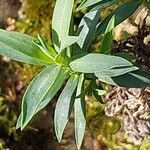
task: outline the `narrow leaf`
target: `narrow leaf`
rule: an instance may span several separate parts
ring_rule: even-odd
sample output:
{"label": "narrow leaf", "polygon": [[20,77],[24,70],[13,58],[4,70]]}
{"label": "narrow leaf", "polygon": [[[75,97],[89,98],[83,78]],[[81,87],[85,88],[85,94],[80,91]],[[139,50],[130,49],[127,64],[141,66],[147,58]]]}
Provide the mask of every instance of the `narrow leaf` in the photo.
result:
{"label": "narrow leaf", "polygon": [[57,53],[53,48],[49,46],[46,40],[39,34],[38,36],[38,40],[39,40],[42,46],[45,50],[46,51],[48,52],[46,53],[50,53],[54,58],[57,54]]}
{"label": "narrow leaf", "polygon": [[102,43],[100,50],[100,53],[104,54],[108,54],[110,52],[113,40],[112,29],[113,31],[115,20],[115,16],[113,16],[110,20],[105,31]]}
{"label": "narrow leaf", "polygon": [[71,76],[62,92],[61,93],[57,102],[55,110],[54,122],[55,128],[55,132],[58,140],[60,143],[62,138],[63,132],[67,123],[69,119],[69,116],[73,106],[75,97],[73,97],[73,95],[75,91],[78,81],[78,76],[76,75],[72,75],[74,76]]}
{"label": "narrow leaf", "polygon": [[85,15],[82,19],[80,24],[79,25],[78,29],[77,34],[79,34],[79,39],[77,43],[82,51],[87,51],[89,47],[90,46],[93,39],[94,35],[96,31],[96,27],[99,19],[100,11],[101,10],[94,8],[96,9],[93,9],[85,14]]}
{"label": "narrow leaf", "polygon": [[63,49],[59,49],[61,48],[61,44],[65,37],[68,37],[70,24],[72,15],[72,11],[74,2],[74,0],[57,0],[55,5],[52,21],[52,35],[54,46],[58,53],[59,52]]}
{"label": "narrow leaf", "polygon": [[101,0],[93,0],[95,1],[91,0],[85,0],[79,5],[78,10],[81,9],[86,8],[95,4],[98,4],[96,3],[103,1]]}
{"label": "narrow leaf", "polygon": [[96,72],[95,74],[97,77],[104,76],[114,77],[122,75],[128,73],[132,71],[134,71],[140,69],[134,66],[128,66],[130,67],[125,67],[117,68],[113,69],[103,70],[99,72]]}
{"label": "narrow leaf", "polygon": [[116,86],[118,86],[132,88],[141,88],[150,86],[150,73],[148,72],[143,71],[139,70],[135,71],[134,71],[130,73],[129,73],[116,77],[112,77],[112,78],[108,76],[100,76],[99,79],[100,81]]}
{"label": "narrow leaf", "polygon": [[135,57],[133,53],[131,53],[119,52],[120,53],[116,53],[113,55],[120,57],[121,57],[131,62],[132,61],[134,61],[132,60],[136,58]]}
{"label": "narrow leaf", "polygon": [[100,81],[111,85],[118,86],[120,86],[116,84],[111,77],[104,75],[100,75],[102,76],[97,76]]}
{"label": "narrow leaf", "polygon": [[32,40],[36,39],[32,37],[27,35],[15,32],[11,32],[3,30],[0,29],[0,55],[3,55],[8,57],[14,60],[26,63],[33,64],[44,64],[44,65],[48,64],[53,63],[53,61],[43,53],[41,51],[35,44],[33,44]]}
{"label": "narrow leaf", "polygon": [[120,6],[119,6],[103,20],[101,21],[97,27],[97,32],[96,30],[95,38],[96,38],[102,34],[102,32],[103,34],[105,30],[109,21],[112,17],[113,16],[115,15],[115,26],[116,26],[122,22],[126,19],[133,14],[133,13],[140,5],[142,1],[140,0],[132,0],[130,1],[125,3]]}
{"label": "narrow leaf", "polygon": [[[77,98],[76,100],[75,98],[74,108],[74,112],[75,118],[74,116],[75,124],[75,134],[76,142],[78,149],[80,149],[84,136],[85,129],[86,125],[86,121],[85,114],[86,113],[85,106],[85,102],[84,98]],[[78,84],[76,96],[80,95],[82,93],[84,81],[84,76],[83,74],[81,75],[80,76]]]}
{"label": "narrow leaf", "polygon": [[77,36],[68,36],[64,37],[63,41],[62,39],[61,48],[60,49],[62,50],[72,45],[78,41],[79,39],[79,37]]}
{"label": "narrow leaf", "polygon": [[22,118],[21,125],[21,129],[23,129],[36,113],[46,106],[54,96],[61,87],[66,78],[67,72],[60,66],[48,66],[50,67],[46,67],[37,77],[35,77],[28,87],[25,94],[23,98],[22,107],[22,112],[21,110]]}
{"label": "narrow leaf", "polygon": [[36,46],[40,48],[41,51],[51,59],[53,60],[54,58],[53,54],[51,54],[47,47],[47,44],[43,37],[40,35],[38,35],[38,39],[34,40],[33,41],[33,42]]}
{"label": "narrow leaf", "polygon": [[102,54],[95,53],[91,53],[91,54],[86,55],[82,57],[71,62],[70,65],[71,69],[78,72],[87,73],[93,73],[100,72],[100,71],[112,69],[118,67],[126,67],[133,66],[133,64],[126,60],[120,57],[115,56],[111,56]]}
{"label": "narrow leaf", "polygon": [[98,6],[100,8],[107,7],[117,2],[118,1],[120,0],[86,0],[84,1],[80,4],[80,5],[77,10],[78,10],[90,7],[92,8],[96,6]]}
{"label": "narrow leaf", "polygon": [[105,91],[101,90],[98,92],[97,90],[93,90],[93,96],[94,96],[96,100],[102,104],[104,104],[104,103],[101,96],[107,93],[105,92],[107,91],[103,90]]}
{"label": "narrow leaf", "polygon": [[49,98],[49,99],[45,100],[47,99],[43,99],[39,105],[38,106],[35,112],[35,114],[45,107],[56,94],[60,88],[61,88],[68,76],[68,70],[67,70],[64,68],[62,68],[57,76],[56,81],[54,83],[53,87],[51,87],[51,92],[50,90],[48,94],[50,95]]}

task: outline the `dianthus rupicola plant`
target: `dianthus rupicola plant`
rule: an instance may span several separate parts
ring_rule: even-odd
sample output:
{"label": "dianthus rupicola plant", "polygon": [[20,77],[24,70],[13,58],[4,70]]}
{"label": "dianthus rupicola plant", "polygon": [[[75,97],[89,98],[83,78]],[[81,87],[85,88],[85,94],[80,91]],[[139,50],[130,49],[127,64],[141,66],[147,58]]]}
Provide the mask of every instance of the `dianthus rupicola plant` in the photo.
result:
{"label": "dianthus rupicola plant", "polygon": [[[59,90],[63,87],[56,104],[54,119],[55,131],[58,141],[61,142],[63,132],[70,116],[71,112],[74,112],[75,132],[75,137],[77,148],[80,149],[83,140],[86,123],[86,113],[85,108],[86,104],[84,99],[87,94],[91,93],[100,101],[100,95],[105,94],[105,89],[97,83],[97,80],[110,85],[126,87],[145,87],[150,85],[150,73],[141,70],[132,64],[129,59],[122,54],[115,56],[110,55],[112,40],[112,29],[131,15],[141,4],[147,2],[140,0],[130,0],[120,5],[119,0],[87,0],[82,2],[77,10],[87,8],[86,13],[82,19],[76,31],[74,31],[74,27],[72,11],[73,10],[74,0],[57,0],[55,5],[52,22],[52,37],[53,45],[51,45],[39,34],[37,38],[15,32],[9,32],[4,30],[0,30],[0,55],[6,56],[14,60],[34,65],[38,64],[43,66],[43,70],[31,81],[23,97],[20,116],[19,116],[16,128],[21,128],[22,131],[34,116],[46,106],[53,98]],[[100,14],[102,9],[114,4],[118,3],[119,6],[104,19],[100,21]],[[99,36],[103,37],[101,46],[99,49],[99,53],[91,53],[89,52],[91,45]],[[90,84],[85,86],[85,82]]]}

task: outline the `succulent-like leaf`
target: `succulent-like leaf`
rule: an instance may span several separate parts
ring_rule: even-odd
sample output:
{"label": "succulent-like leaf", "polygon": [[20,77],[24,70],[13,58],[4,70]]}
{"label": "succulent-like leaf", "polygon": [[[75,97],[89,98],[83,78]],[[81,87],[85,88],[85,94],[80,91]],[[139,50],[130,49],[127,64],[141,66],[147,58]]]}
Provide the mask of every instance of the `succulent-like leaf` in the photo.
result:
{"label": "succulent-like leaf", "polygon": [[14,60],[26,63],[33,64],[42,64],[46,65],[52,63],[54,62],[42,52],[32,41],[33,40],[35,40],[36,39],[32,37],[27,35],[16,32],[11,32],[3,30],[0,29],[0,55],[3,55],[8,57]]}
{"label": "succulent-like leaf", "polygon": [[29,85],[23,98],[21,114],[21,129],[23,129],[36,113],[45,107],[55,95],[57,92],[61,87],[66,78],[67,74],[66,70],[60,66],[58,66],[52,65],[54,66],[49,66],[44,69],[39,75],[35,77]]}
{"label": "succulent-like leaf", "polygon": [[108,54],[110,52],[113,40],[112,29],[113,31],[115,20],[115,16],[113,16],[110,20],[105,31],[102,43],[100,50],[100,53],[104,54]]}
{"label": "succulent-like leaf", "polygon": [[[76,143],[79,150],[80,148],[83,140],[85,129],[86,123],[85,112],[86,114],[85,106],[85,102],[84,98],[77,98],[76,100],[75,98],[74,108],[74,112],[75,128],[75,133]],[[82,75],[84,74],[80,75],[79,81],[78,83],[76,96],[80,95],[82,93],[84,81],[84,75]]]}
{"label": "succulent-like leaf", "polygon": [[75,100],[74,93],[77,86],[78,80],[78,75],[74,75],[70,77],[68,81],[60,95],[56,105],[55,112],[54,120],[55,130],[56,135],[59,142],[61,142],[62,137],[63,133],[64,130],[67,123],[68,122],[70,113],[73,107],[74,101]]}
{"label": "succulent-like leaf", "polygon": [[119,6],[103,20],[101,21],[97,27],[97,32],[96,30],[95,38],[96,38],[105,32],[105,30],[109,21],[112,17],[113,16],[115,15],[115,26],[116,26],[122,22],[126,19],[131,15],[133,14],[133,13],[139,6],[142,2],[141,0],[132,0],[130,1],[125,3],[120,6]]}
{"label": "succulent-like leaf", "polygon": [[91,53],[91,54],[86,55],[82,57],[71,62],[70,65],[71,69],[78,72],[87,73],[94,73],[99,72],[105,70],[106,72],[106,70],[110,71],[108,70],[121,67],[133,67],[133,64],[126,60],[120,57],[107,55],[95,53]]}
{"label": "succulent-like leaf", "polygon": [[[58,52],[59,52],[65,47],[66,43],[67,40],[66,40],[69,35],[68,36],[69,32],[70,24],[72,15],[72,11],[74,2],[74,0],[57,0],[55,5],[54,14],[53,12],[52,27],[52,35],[54,46],[57,51]],[[70,37],[70,40],[67,45],[68,47],[68,45],[72,45],[74,41],[75,43],[76,41],[76,40],[73,36],[72,40]],[[63,42],[64,40],[66,42]],[[62,44],[63,43],[63,46]]]}

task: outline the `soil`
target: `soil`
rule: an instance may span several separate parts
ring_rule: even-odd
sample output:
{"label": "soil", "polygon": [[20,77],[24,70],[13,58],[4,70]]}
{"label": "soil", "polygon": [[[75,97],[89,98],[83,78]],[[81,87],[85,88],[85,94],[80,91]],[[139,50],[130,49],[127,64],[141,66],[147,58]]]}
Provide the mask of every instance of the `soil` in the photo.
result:
{"label": "soil", "polygon": [[20,8],[21,2],[20,4],[19,0],[0,0],[0,28],[5,28],[7,23],[7,19],[8,17],[17,18],[18,16],[18,9]]}

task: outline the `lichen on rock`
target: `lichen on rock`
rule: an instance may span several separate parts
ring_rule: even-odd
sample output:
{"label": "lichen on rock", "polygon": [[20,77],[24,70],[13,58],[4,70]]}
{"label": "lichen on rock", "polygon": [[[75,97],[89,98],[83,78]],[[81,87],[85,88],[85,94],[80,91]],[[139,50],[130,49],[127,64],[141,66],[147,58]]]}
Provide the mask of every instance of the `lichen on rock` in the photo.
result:
{"label": "lichen on rock", "polygon": [[141,144],[144,140],[149,139],[150,139],[150,89],[149,87],[141,89],[139,88],[128,88],[118,87],[114,87],[112,91],[105,96],[107,97],[105,97],[107,105],[105,109],[105,112],[107,116],[119,118],[122,122],[122,126],[126,134],[130,137],[134,144]]}

